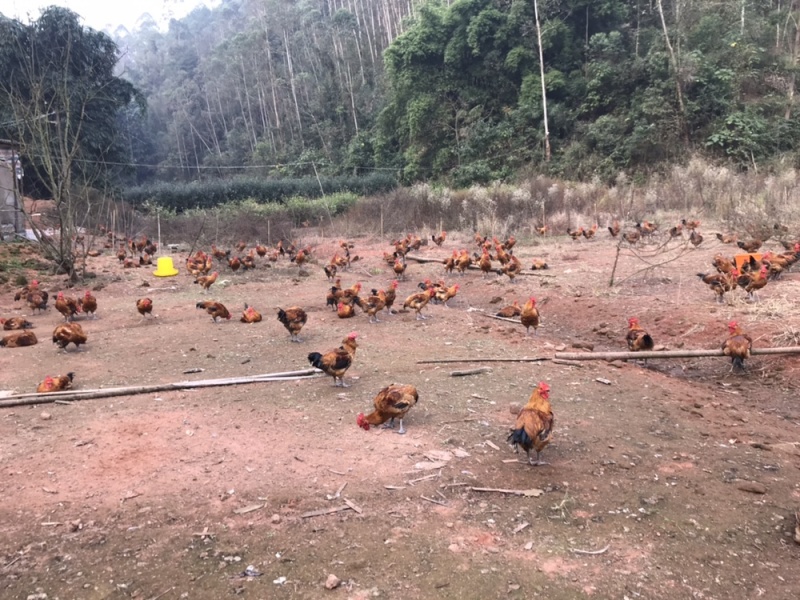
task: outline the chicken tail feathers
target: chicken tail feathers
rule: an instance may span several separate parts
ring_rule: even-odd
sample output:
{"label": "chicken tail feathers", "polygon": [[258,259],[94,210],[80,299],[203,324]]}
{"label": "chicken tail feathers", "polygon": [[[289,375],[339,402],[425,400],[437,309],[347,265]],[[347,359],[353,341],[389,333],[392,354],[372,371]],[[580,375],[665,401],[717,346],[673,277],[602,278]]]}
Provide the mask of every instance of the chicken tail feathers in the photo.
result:
{"label": "chicken tail feathers", "polygon": [[644,334],[642,337],[642,349],[647,350],[652,350],[654,346],[654,341],[652,337],[648,334]]}
{"label": "chicken tail feathers", "polygon": [[744,363],[744,359],[738,356],[733,356],[732,358],[733,368],[734,370],[739,371],[744,371],[745,369]]}
{"label": "chicken tail feathers", "polygon": [[527,433],[524,428],[518,428],[520,429],[513,430],[506,440],[515,447],[520,446],[527,451],[533,446],[533,441]]}
{"label": "chicken tail feathers", "polygon": [[314,367],[322,370],[323,366],[321,361],[322,357],[322,354],[318,352],[313,352],[308,354],[308,360],[310,364]]}

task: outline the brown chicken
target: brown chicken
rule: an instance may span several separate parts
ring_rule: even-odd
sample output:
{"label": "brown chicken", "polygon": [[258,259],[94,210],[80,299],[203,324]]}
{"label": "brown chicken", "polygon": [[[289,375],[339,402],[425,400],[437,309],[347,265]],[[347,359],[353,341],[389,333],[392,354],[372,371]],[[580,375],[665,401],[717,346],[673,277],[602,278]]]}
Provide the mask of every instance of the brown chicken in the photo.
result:
{"label": "brown chicken", "polygon": [[234,258],[229,258],[227,262],[229,266],[232,271],[237,272],[239,268],[240,268],[242,264],[241,259],[237,256],[232,257]]}
{"label": "brown chicken", "polygon": [[573,241],[580,239],[583,235],[584,230],[583,227],[579,227],[579,228],[575,230],[571,230],[570,228],[567,228],[567,234],[571,237]]}
{"label": "brown chicken", "polygon": [[81,312],[81,308],[78,302],[73,298],[68,296],[64,296],[63,292],[58,292],[55,304],[56,309],[64,316],[66,321],[70,321],[74,316]]}
{"label": "brown chicken", "polygon": [[277,318],[283,325],[290,334],[290,341],[295,342],[299,342],[303,341],[299,337],[300,332],[307,321],[307,314],[302,308],[295,306],[285,310],[278,308]]}
{"label": "brown chicken", "polygon": [[669,234],[671,238],[682,237],[683,226],[680,224],[675,226],[674,226],[669,229]]}
{"label": "brown chicken", "polygon": [[43,311],[47,309],[48,293],[44,290],[42,290],[29,292],[25,300],[34,313],[36,310]]}
{"label": "brown chicken", "polygon": [[588,240],[593,238],[598,228],[598,224],[594,224],[590,229],[584,229],[583,232],[583,236]]}
{"label": "brown chicken", "polygon": [[64,349],[72,342],[79,349],[80,345],[87,343],[87,336],[79,323],[65,323],[57,326],[53,331],[52,340],[59,348]]}
{"label": "brown chicken", "polygon": [[724,234],[719,232],[715,234],[718,240],[723,243],[728,244],[736,243],[738,240],[738,236],[735,234]]}
{"label": "brown chicken", "polygon": [[[355,308],[353,303],[349,302],[339,302],[337,305],[337,315],[340,319],[344,319],[351,318],[355,316]],[[352,301],[355,302],[355,299]]]}
{"label": "brown chicken", "polygon": [[403,307],[404,309],[411,308],[416,312],[416,320],[424,320],[427,318],[421,314],[421,310],[427,305],[435,293],[434,288],[430,287],[427,290],[408,296],[404,302]]}
{"label": "brown chicken", "polygon": [[432,240],[436,245],[437,247],[441,247],[445,240],[447,235],[446,231],[441,231],[441,233],[437,235],[432,235]]}
{"label": "brown chicken", "polygon": [[478,265],[483,274],[482,277],[486,278],[492,269],[492,264],[490,256],[488,250],[484,249],[480,258],[478,261]]}
{"label": "brown chicken", "polygon": [[136,301],[136,306],[137,310],[144,319],[148,313],[155,318],[155,315],[152,314],[153,308],[153,301],[149,298],[141,298]]}
{"label": "brown chicken", "polygon": [[435,292],[435,297],[437,302],[443,304],[444,306],[449,308],[447,304],[448,301],[456,296],[460,288],[460,284],[455,284],[455,285],[448,287],[443,286]]}
{"label": "brown chicken", "polygon": [[698,247],[702,243],[704,239],[702,235],[696,230],[692,230],[690,234],[689,241],[693,246]]}
{"label": "brown chicken", "polygon": [[684,218],[681,221],[682,226],[691,231],[699,227],[701,221],[697,220],[688,220]]}
{"label": "brown chicken", "polygon": [[733,262],[725,257],[718,253],[713,257],[712,265],[716,268],[718,272],[727,274],[731,272],[734,268]]}
{"label": "brown chicken", "polygon": [[65,375],[59,375],[54,377],[48,376],[39,384],[36,390],[37,393],[47,393],[67,390],[67,389],[71,388],[74,377],[74,372],[70,372]]}
{"label": "brown chicken", "polygon": [[330,306],[335,312],[337,309],[337,305],[339,300],[342,296],[342,292],[341,279],[337,278],[334,283],[327,295],[326,300],[326,306]]}
{"label": "brown chicken", "polygon": [[716,301],[720,303],[724,302],[724,294],[733,290],[737,285],[736,280],[738,277],[738,272],[735,268],[728,273],[723,272],[719,273],[710,273],[706,274],[700,273],[696,274],[704,283],[710,287],[715,294]]}
{"label": "brown chicken", "polygon": [[541,236],[542,236],[546,235],[549,229],[550,228],[546,225],[542,225],[544,226],[535,226],[534,228],[537,234]]}
{"label": "brown chicken", "polygon": [[403,420],[408,412],[418,401],[418,390],[412,385],[392,384],[380,390],[374,400],[374,411],[365,416],[362,412],[357,415],[357,425],[365,430],[369,430],[371,425],[381,425],[385,423],[384,428],[394,429],[394,418],[399,419],[399,427],[398,434],[406,434],[403,425]]}
{"label": "brown chicken", "polygon": [[42,291],[37,280],[32,280],[29,284],[24,286],[16,292],[14,297],[14,301],[18,301],[32,293],[37,292],[41,293]]}
{"label": "brown chicken", "polygon": [[269,249],[265,246],[260,244],[255,245],[255,250],[259,257],[265,257]]}
{"label": "brown chicken", "polygon": [[343,341],[341,346],[324,354],[313,352],[309,354],[307,358],[311,365],[321,370],[334,378],[334,386],[350,387],[344,381],[343,376],[352,364],[355,356],[358,345],[356,339],[358,335],[357,332],[351,332]]}
{"label": "brown chicken", "polygon": [[394,273],[402,280],[406,279],[405,275],[407,264],[402,259],[401,261],[399,258],[394,261],[393,268]]}
{"label": "brown chicken", "polygon": [[495,247],[496,257],[498,261],[499,261],[501,265],[505,265],[509,263],[511,259],[511,254],[503,249],[503,248],[499,243],[495,242]]}
{"label": "brown chicken", "polygon": [[15,331],[6,335],[2,338],[0,338],[0,347],[5,347],[12,348],[30,346],[34,345],[39,342],[34,333],[34,332],[27,330]]}
{"label": "brown chicken", "polygon": [[361,304],[362,309],[369,315],[369,323],[376,323],[380,322],[376,315],[386,307],[386,292],[382,290],[373,289],[370,296],[365,300]]}
{"label": "brown chicken", "polygon": [[748,253],[755,253],[762,245],[762,241],[757,239],[753,239],[745,242],[739,241],[737,242],[737,246],[741,249]]}
{"label": "brown chicken", "polygon": [[216,323],[218,318],[229,320],[231,319],[231,315],[226,307],[222,303],[214,301],[204,301],[196,303],[196,309],[204,309],[212,317],[212,321]]}
{"label": "brown chicken", "polygon": [[[533,466],[548,464],[540,460],[540,454],[551,440],[554,421],[553,414],[549,400],[550,387],[546,382],[540,382],[525,405],[518,414],[514,427],[507,440],[517,453],[520,446],[527,454],[529,463]],[[531,449],[536,450],[536,462],[532,460],[530,456]]]}
{"label": "brown chicken", "polygon": [[731,371],[744,371],[745,367],[744,360],[751,356],[752,338],[743,332],[735,320],[728,323],[729,333],[729,338],[722,344],[723,355],[731,357],[732,361]]}
{"label": "brown chicken", "polygon": [[214,271],[211,275],[200,276],[196,278],[195,283],[200,284],[201,288],[206,292],[208,291],[211,286],[215,283],[218,277],[218,271]]}
{"label": "brown chicken", "polygon": [[97,309],[97,299],[93,296],[89,290],[86,290],[84,296],[82,300],[81,307],[82,311],[93,318],[95,318],[95,314]]}
{"label": "brown chicken", "polygon": [[768,268],[766,265],[762,265],[758,271],[754,273],[742,273],[737,279],[737,284],[746,291],[749,299],[754,300],[756,299],[756,292],[766,286],[768,279]]}
{"label": "brown chicken", "polygon": [[515,300],[512,305],[507,306],[499,310],[496,314],[496,316],[507,318],[512,318],[520,315],[522,310],[519,305],[518,301]]}
{"label": "brown chicken", "polygon": [[510,278],[511,283],[515,283],[515,278],[522,270],[522,266],[520,260],[515,256],[511,254],[509,262],[501,267],[501,272],[506,275]]}
{"label": "brown chicken", "polygon": [[624,240],[629,244],[634,245],[640,241],[641,237],[641,233],[637,230],[627,231],[622,234]]}
{"label": "brown chicken", "polygon": [[629,351],[651,351],[654,347],[654,342],[652,337],[640,326],[638,318],[632,317],[628,319],[628,325],[629,329],[626,336],[626,340]]}
{"label": "brown chicken", "polygon": [[547,262],[542,259],[534,259],[531,266],[531,270],[545,270],[549,269]]}
{"label": "brown chicken", "polygon": [[510,251],[515,245],[517,240],[516,240],[515,236],[511,235],[510,234],[507,238],[501,245],[504,249]]}
{"label": "brown chicken", "polygon": [[521,324],[526,327],[526,338],[529,334],[530,327],[534,327],[534,335],[536,335],[538,330],[540,314],[536,306],[536,299],[531,296],[523,307],[520,316]]}
{"label": "brown chicken", "polygon": [[458,272],[463,276],[465,271],[471,266],[472,260],[469,254],[466,249],[462,249],[459,255],[455,261],[455,267]]}
{"label": "brown chicken", "polygon": [[34,327],[33,323],[32,323],[21,317],[13,317],[8,319],[4,318],[0,318],[0,324],[2,324],[4,330],[8,331],[11,330],[20,330],[29,329]]}
{"label": "brown chicken", "polygon": [[393,280],[389,288],[385,293],[385,297],[384,301],[387,312],[391,314],[391,310],[394,303],[396,299],[396,291],[399,284],[397,280]]}
{"label": "brown chicken", "polygon": [[621,228],[620,224],[618,220],[614,220],[613,224],[610,226],[608,226],[608,230],[611,236],[616,238],[619,234],[621,230]]}
{"label": "brown chicken", "polygon": [[240,321],[246,323],[252,324],[253,323],[257,323],[262,321],[262,315],[257,310],[245,303],[243,312]]}
{"label": "brown chicken", "polygon": [[658,229],[658,225],[654,223],[645,220],[635,225],[636,229],[639,230],[642,235],[650,235],[654,233]]}

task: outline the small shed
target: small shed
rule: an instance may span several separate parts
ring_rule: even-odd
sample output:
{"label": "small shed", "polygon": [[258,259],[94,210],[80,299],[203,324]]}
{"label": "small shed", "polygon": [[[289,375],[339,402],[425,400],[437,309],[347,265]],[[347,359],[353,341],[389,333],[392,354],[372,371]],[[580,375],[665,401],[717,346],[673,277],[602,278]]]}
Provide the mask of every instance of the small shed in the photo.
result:
{"label": "small shed", "polygon": [[25,235],[25,220],[20,205],[19,181],[23,175],[18,150],[18,145],[9,140],[0,139],[0,239],[7,235]]}

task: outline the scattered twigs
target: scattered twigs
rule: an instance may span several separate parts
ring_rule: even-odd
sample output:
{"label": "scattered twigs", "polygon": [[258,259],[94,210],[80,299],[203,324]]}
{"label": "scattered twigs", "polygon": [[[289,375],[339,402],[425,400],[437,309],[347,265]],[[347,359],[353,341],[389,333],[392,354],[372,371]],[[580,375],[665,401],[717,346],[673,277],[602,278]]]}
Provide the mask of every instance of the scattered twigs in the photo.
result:
{"label": "scattered twigs", "polygon": [[418,482],[436,478],[440,477],[441,473],[441,470],[440,472],[421,477],[415,479],[409,480],[405,482],[412,485]]}
{"label": "scattered twigs", "polygon": [[359,514],[362,514],[362,508],[358,506],[353,502],[347,498],[343,498],[343,500],[347,506]]}
{"label": "scattered twigs", "polygon": [[165,595],[175,589],[174,585],[163,592],[151,598],[150,600],[158,600]]}
{"label": "scattered twigs", "polygon": [[[440,258],[429,258],[405,255],[406,261],[411,260],[420,263],[433,263],[444,264],[444,260]],[[534,276],[552,278],[556,277],[555,275],[551,274],[542,273],[538,271],[522,271],[518,273],[518,275],[529,276]],[[477,265],[470,265],[467,269],[477,271],[481,268]]]}
{"label": "scattered twigs", "polygon": [[[555,359],[580,361],[587,360],[614,360],[637,359],[670,358],[720,357],[724,356],[722,349],[703,349],[697,350],[653,351],[629,352],[596,352],[574,353],[563,352],[555,354]],[[800,354],[800,347],[777,347],[775,348],[755,348],[751,350],[751,355],[788,354]]]}
{"label": "scattered twigs", "polygon": [[570,551],[576,554],[589,555],[599,555],[603,554],[609,550],[611,544],[607,544],[606,546],[598,550],[586,550],[580,549],[570,548]]}
{"label": "scattered twigs", "polygon": [[467,370],[453,371],[450,374],[450,376],[457,377],[473,375],[485,373],[491,373],[492,369],[489,367],[479,367],[479,368]]}

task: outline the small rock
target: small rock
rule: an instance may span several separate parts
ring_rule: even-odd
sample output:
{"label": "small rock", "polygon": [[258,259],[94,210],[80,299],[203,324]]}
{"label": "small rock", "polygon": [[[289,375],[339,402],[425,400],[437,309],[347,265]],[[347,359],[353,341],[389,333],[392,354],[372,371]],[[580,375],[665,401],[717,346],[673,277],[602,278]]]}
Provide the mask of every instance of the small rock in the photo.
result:
{"label": "small rock", "polygon": [[767,492],[767,488],[762,484],[758,482],[752,481],[744,481],[737,484],[737,489],[747,492],[757,494],[764,494]]}
{"label": "small rock", "polygon": [[140,287],[150,287],[150,283],[146,281],[143,281]]}
{"label": "small rock", "polygon": [[617,368],[622,368],[625,364],[625,362],[621,360],[614,360],[610,362],[609,361],[609,365],[614,367]]}
{"label": "small rock", "polygon": [[277,514],[273,514],[271,518],[271,523],[274,524],[278,524],[280,523],[282,519],[280,515],[276,513]]}
{"label": "small rock", "polygon": [[341,580],[337,576],[333,574],[329,574],[325,583],[325,588],[329,590],[335,589],[341,584]]}
{"label": "small rock", "polygon": [[501,302],[502,302],[503,298],[499,296],[495,296],[488,302],[491,304],[497,304]]}
{"label": "small rock", "polygon": [[42,412],[39,417],[43,420],[51,420],[52,416],[50,413],[46,412]]}
{"label": "small rock", "polygon": [[513,402],[509,403],[509,412],[513,415],[518,415],[522,407],[521,403],[516,402]]}

